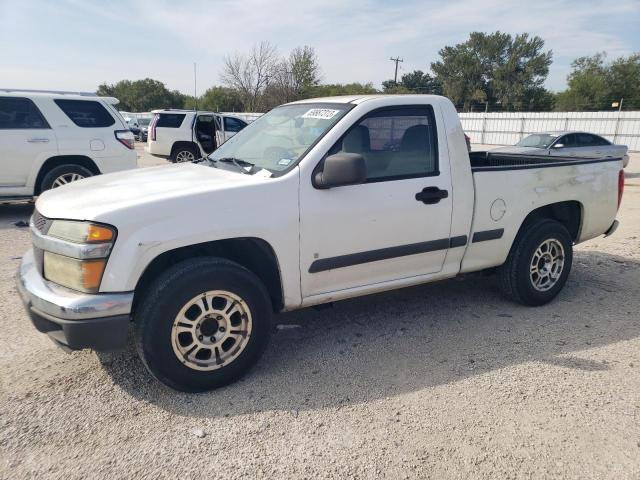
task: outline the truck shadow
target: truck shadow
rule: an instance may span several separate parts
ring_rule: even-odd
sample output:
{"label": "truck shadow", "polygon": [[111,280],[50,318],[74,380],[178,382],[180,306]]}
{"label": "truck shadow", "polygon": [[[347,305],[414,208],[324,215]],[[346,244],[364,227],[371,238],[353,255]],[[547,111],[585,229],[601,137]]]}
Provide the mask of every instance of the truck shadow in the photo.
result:
{"label": "truck shadow", "polygon": [[578,369],[588,375],[610,369],[612,365],[605,360],[594,360],[587,350],[640,336],[640,261],[594,251],[577,251],[574,260],[574,268],[567,285],[554,302],[543,307],[529,308],[514,304],[498,295],[494,278],[477,275],[339,302],[333,308],[320,311],[308,309],[276,316],[276,323],[287,325],[277,330],[266,353],[257,366],[239,382],[216,391],[200,394],[185,394],[168,389],[150,377],[132,347],[124,351],[100,356],[105,369],[116,384],[133,396],[179,415],[201,417],[232,416],[271,410],[296,413],[309,409],[345,406],[461,381],[473,376],[526,363],[534,367],[547,364],[559,369]]}
{"label": "truck shadow", "polygon": [[[15,228],[23,228],[28,225],[29,219],[33,212],[34,202],[22,201],[20,202],[4,203],[0,203],[0,230]],[[16,225],[17,222],[21,222],[22,227]]]}

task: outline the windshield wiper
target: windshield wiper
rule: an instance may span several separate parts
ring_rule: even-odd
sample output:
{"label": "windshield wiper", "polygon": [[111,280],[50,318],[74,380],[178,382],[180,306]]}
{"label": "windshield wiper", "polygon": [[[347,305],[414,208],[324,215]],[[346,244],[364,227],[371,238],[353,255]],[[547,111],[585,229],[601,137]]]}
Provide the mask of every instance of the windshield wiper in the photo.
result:
{"label": "windshield wiper", "polygon": [[[251,169],[256,165],[245,160],[240,159],[233,157],[224,157],[217,159],[210,159],[214,164],[218,162],[228,163],[232,164],[245,173],[250,174]],[[246,167],[250,167],[247,171]]]}

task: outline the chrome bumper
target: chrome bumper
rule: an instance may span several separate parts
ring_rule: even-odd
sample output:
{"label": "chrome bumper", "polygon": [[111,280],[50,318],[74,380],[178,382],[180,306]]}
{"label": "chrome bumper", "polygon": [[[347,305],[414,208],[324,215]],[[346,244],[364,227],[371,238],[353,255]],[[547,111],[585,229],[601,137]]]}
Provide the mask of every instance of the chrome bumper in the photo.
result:
{"label": "chrome bumper", "polygon": [[75,291],[50,282],[44,279],[37,270],[32,250],[29,250],[23,257],[18,273],[17,286],[24,302],[32,309],[51,317],[68,320],[78,320],[130,314],[133,300],[133,292],[117,293],[107,293],[89,294]]}
{"label": "chrome bumper", "polygon": [[23,257],[16,279],[17,288],[33,324],[41,332],[46,333],[61,346],[73,349],[92,348],[96,350],[108,350],[123,346],[126,342],[134,292],[89,294],[75,291],[47,281],[40,274],[36,266],[33,251],[29,250]]}

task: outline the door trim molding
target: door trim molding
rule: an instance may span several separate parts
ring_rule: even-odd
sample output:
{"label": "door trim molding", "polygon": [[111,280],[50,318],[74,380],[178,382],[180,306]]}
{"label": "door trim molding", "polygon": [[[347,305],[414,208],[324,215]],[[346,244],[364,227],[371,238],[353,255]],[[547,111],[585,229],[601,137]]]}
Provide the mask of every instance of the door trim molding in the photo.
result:
{"label": "door trim molding", "polygon": [[499,239],[503,236],[504,229],[500,229],[488,230],[475,232],[472,237],[472,243],[475,243],[492,240]]}
{"label": "door trim molding", "polygon": [[338,268],[342,268],[352,266],[394,258],[460,247],[467,245],[467,235],[463,235],[453,237],[379,249],[355,253],[315,260],[309,267],[309,273],[317,273]]}

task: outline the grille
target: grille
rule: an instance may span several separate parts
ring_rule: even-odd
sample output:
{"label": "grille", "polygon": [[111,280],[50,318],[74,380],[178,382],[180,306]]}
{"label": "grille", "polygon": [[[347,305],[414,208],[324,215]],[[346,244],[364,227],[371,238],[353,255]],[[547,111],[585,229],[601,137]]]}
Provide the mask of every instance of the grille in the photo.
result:
{"label": "grille", "polygon": [[42,234],[47,234],[52,221],[47,218],[43,216],[35,209],[32,218],[32,222],[35,228]]}

